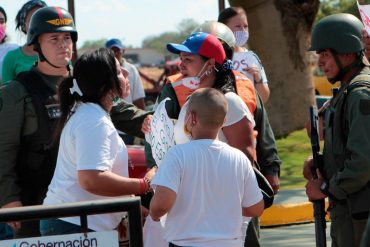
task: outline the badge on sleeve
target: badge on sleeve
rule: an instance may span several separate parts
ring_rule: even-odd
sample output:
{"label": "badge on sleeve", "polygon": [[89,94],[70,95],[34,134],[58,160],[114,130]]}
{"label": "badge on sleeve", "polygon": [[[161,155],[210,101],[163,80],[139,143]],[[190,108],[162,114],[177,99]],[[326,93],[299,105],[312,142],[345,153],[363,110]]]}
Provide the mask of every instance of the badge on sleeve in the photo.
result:
{"label": "badge on sleeve", "polygon": [[364,115],[369,115],[370,113],[370,100],[365,99],[361,99],[360,102],[360,112]]}

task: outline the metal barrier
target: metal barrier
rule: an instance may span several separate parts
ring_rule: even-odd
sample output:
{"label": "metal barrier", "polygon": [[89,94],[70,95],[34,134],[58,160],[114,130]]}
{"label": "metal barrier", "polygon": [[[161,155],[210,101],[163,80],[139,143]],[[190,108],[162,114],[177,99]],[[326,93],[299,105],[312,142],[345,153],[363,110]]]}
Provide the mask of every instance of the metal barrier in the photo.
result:
{"label": "metal barrier", "polygon": [[140,197],[129,197],[127,198],[111,199],[70,203],[51,205],[26,206],[17,208],[3,209],[0,210],[0,222],[20,221],[35,220],[47,218],[58,218],[74,216],[80,216],[82,232],[87,232],[88,227],[87,216],[93,214],[99,214],[113,212],[122,212],[127,211],[128,213],[129,224],[130,246],[139,247],[143,247],[143,237],[141,219]]}

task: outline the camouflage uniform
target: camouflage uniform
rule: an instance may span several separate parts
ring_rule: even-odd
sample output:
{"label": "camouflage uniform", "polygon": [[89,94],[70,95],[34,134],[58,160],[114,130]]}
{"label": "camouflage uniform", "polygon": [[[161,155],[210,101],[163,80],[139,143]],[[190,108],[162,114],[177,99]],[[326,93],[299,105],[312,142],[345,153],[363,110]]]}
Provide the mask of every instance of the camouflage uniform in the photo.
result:
{"label": "camouflage uniform", "polygon": [[335,97],[331,100],[330,105],[325,114],[325,142],[323,154],[324,156],[324,177],[329,180],[329,185],[328,189],[329,195],[331,223],[331,234],[333,246],[356,246],[359,242],[367,220],[369,211],[370,185],[370,74],[370,68],[364,67],[361,72],[348,83],[343,83]]}

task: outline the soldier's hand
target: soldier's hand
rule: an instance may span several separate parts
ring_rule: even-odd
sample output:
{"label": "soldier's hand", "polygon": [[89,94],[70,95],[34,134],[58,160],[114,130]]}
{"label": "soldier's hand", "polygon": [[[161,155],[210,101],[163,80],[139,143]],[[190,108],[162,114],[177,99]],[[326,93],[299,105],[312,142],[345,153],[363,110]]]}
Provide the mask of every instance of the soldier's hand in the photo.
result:
{"label": "soldier's hand", "polygon": [[310,180],[312,180],[313,179],[311,171],[311,167],[313,166],[313,159],[314,158],[310,157],[308,159],[304,161],[303,171],[303,175],[305,179]]}
{"label": "soldier's hand", "polygon": [[152,115],[148,115],[144,120],[142,124],[142,126],[141,131],[145,134],[149,133],[151,130],[150,126],[152,119]]}
{"label": "soldier's hand", "polygon": [[322,193],[320,187],[323,182],[323,178],[321,174],[317,168],[316,172],[317,172],[318,177],[317,179],[309,180],[306,185],[306,193],[310,201],[318,200],[323,199],[327,196],[326,195]]}
{"label": "soldier's hand", "polygon": [[[21,202],[19,201],[15,201],[4,205],[2,208],[10,208],[21,207],[23,206]],[[8,225],[15,231],[19,230],[21,227],[21,222],[17,221],[13,221],[15,222],[7,222]]]}

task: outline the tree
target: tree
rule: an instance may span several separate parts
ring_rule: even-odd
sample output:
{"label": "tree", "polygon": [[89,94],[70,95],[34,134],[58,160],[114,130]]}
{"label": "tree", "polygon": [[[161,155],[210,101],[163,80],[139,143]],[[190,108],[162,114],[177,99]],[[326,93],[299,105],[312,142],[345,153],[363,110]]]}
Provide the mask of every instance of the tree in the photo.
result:
{"label": "tree", "polygon": [[106,44],[107,39],[100,39],[98,40],[88,40],[84,42],[81,48],[86,49],[95,49],[103,47],[105,47],[105,42]]}
{"label": "tree", "polygon": [[150,48],[155,49],[163,54],[168,57],[174,57],[174,55],[173,54],[168,52],[166,48],[166,44],[169,43],[180,43],[184,41],[189,35],[191,33],[201,24],[198,23],[192,19],[183,19],[177,26],[178,31],[176,32],[166,32],[161,34],[157,36],[150,36],[144,39],[142,43],[142,48]]}
{"label": "tree", "polygon": [[[319,11],[317,15],[316,20],[317,21],[324,17],[332,14],[341,13],[349,13],[354,15],[360,18],[360,16],[357,5],[356,1],[350,0],[339,0],[335,1],[331,0],[327,0],[321,2]],[[369,4],[370,0],[360,0],[359,3],[362,4]]]}
{"label": "tree", "polygon": [[311,69],[309,65],[309,54],[307,50],[310,32],[320,4],[319,0],[229,0],[231,6],[242,6],[246,11],[248,16],[250,37],[249,44],[251,49],[259,55],[266,70],[271,91],[271,95],[266,107],[269,114],[271,124],[277,136],[284,136],[295,130],[303,128],[308,119],[308,110],[310,105],[314,104],[315,100]]}

